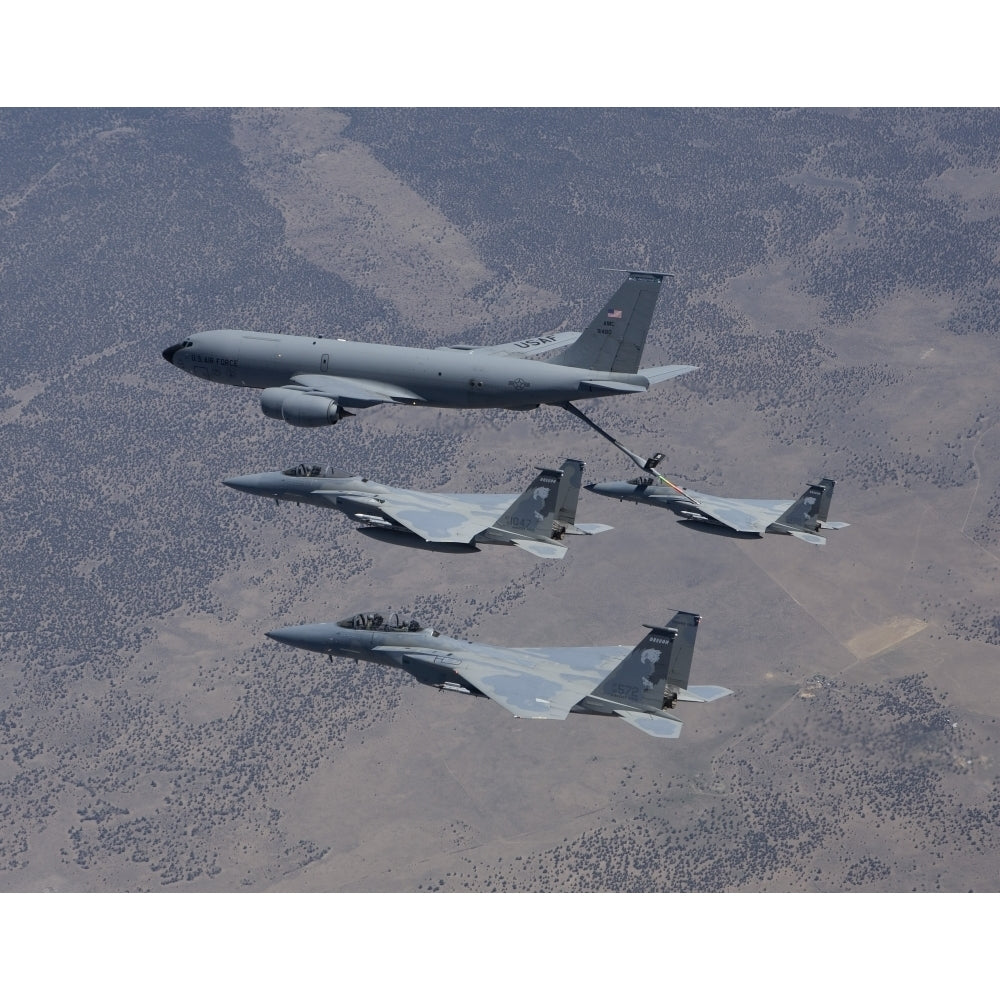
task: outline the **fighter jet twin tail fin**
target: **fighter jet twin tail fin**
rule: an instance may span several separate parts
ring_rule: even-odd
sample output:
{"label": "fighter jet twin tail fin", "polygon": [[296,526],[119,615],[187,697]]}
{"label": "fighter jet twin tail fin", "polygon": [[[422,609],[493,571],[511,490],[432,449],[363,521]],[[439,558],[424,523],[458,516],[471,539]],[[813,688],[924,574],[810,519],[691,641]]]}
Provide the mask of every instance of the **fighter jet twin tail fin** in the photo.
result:
{"label": "fighter jet twin tail fin", "polygon": [[688,686],[698,625],[701,620],[700,616],[687,612],[679,612],[664,626],[645,626],[652,630],[601,684],[594,693],[595,698],[607,700],[614,706],[615,713],[644,732],[658,737],[675,738],[680,734],[681,721],[668,713],[677,701],[708,702],[732,694],[729,689],[716,686]]}
{"label": "fighter jet twin tail fin", "polygon": [[812,544],[825,544],[825,539],[819,533],[819,529],[838,529],[850,526],[845,522],[832,522],[827,520],[834,490],[834,481],[825,477],[819,484],[810,486],[770,528],[777,533],[787,533]]}
{"label": "fighter jet twin tail fin", "polygon": [[575,519],[584,462],[568,458],[559,470],[541,468],[532,483],[497,520],[493,526],[476,537],[479,542],[507,542],[543,558],[562,558],[567,550],[561,539],[564,534],[594,534],[611,529],[610,525],[598,524],[577,525]]}

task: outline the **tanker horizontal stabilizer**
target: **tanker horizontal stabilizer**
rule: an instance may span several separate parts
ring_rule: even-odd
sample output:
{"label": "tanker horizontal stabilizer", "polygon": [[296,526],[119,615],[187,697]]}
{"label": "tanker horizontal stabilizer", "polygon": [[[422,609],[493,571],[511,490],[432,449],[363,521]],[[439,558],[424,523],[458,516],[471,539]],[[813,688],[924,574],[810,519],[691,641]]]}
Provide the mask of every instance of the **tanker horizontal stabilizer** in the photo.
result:
{"label": "tanker horizontal stabilizer", "polygon": [[646,378],[650,384],[656,384],[679,377],[691,372],[698,370],[698,366],[686,365],[669,365],[649,368],[640,368],[638,374]]}

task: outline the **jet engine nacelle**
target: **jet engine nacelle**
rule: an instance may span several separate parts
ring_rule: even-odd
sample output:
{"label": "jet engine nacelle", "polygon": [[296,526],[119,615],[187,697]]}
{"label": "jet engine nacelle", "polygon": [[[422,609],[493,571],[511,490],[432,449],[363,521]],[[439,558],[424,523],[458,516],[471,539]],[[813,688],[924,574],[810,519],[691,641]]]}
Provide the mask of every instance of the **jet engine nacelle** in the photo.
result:
{"label": "jet engine nacelle", "polygon": [[337,423],[342,414],[337,400],[292,389],[271,387],[263,390],[260,400],[261,408],[266,417],[283,420],[291,425],[298,427],[319,427]]}

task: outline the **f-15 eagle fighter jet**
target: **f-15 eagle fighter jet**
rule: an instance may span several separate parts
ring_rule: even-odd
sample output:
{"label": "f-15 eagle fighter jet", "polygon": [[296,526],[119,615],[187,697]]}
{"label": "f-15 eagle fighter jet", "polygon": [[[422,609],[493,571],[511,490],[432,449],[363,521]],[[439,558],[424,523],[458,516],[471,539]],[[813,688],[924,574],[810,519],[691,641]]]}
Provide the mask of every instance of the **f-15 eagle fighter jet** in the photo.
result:
{"label": "f-15 eagle fighter jet", "polygon": [[785,500],[734,499],[714,496],[678,487],[657,473],[657,477],[640,477],[625,481],[588,484],[585,488],[590,492],[618,499],[664,508],[688,521],[692,526],[760,536],[770,533],[790,535],[815,545],[825,545],[826,540],[819,531],[848,527],[847,523],[827,520],[835,483],[832,479],[823,478],[818,485],[812,485],[791,505]]}
{"label": "f-15 eagle fighter jet", "polygon": [[683,721],[674,713],[679,702],[706,703],[733,693],[722,686],[690,686],[689,677],[700,616],[680,611],[664,626],[645,626],[650,632],[635,646],[507,648],[450,638],[403,615],[387,611],[355,614],[336,622],[279,628],[266,633],[269,638],[301,649],[397,667],[412,675],[417,681],[443,690],[488,697],[520,719],[565,719],[571,712],[621,718],[650,736],[673,739],[680,735]]}
{"label": "f-15 eagle fighter jet", "polygon": [[542,558],[562,558],[567,550],[563,540],[566,535],[591,535],[611,529],[607,524],[577,524],[576,513],[584,462],[568,458],[559,469],[542,469],[522,494],[443,494],[403,489],[315,465],[301,464],[281,472],[270,472],[226,478],[222,483],[242,492],[288,502],[302,503],[339,510],[370,535],[386,541],[421,549],[443,552],[475,551],[479,544],[512,545]]}

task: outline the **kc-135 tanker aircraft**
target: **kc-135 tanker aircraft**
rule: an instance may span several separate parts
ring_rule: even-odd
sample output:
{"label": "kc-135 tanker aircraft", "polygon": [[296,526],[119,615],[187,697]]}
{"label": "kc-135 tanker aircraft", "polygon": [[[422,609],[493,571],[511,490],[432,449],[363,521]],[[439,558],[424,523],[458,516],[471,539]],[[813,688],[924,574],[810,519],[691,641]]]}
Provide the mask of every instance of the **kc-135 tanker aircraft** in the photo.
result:
{"label": "kc-135 tanker aircraft", "polygon": [[269,472],[226,478],[224,484],[240,491],[281,501],[302,503],[339,510],[361,526],[365,532],[386,541],[443,552],[477,551],[477,544],[513,545],[543,558],[562,558],[567,551],[562,539],[566,534],[591,535],[611,529],[609,524],[576,524],[576,512],[584,462],[568,458],[559,470],[543,468],[522,494],[442,494],[397,488],[316,465],[301,464],[281,472]]}
{"label": "kc-135 tanker aircraft", "polygon": [[565,719],[570,712],[620,717],[651,737],[677,738],[683,722],[670,712],[678,702],[710,702],[733,693],[720,686],[688,686],[699,615],[679,611],[665,626],[644,626],[651,630],[637,646],[503,648],[447,637],[402,615],[388,611],[356,614],[337,622],[279,628],[267,633],[268,638],[306,650],[368,661],[401,668],[425,685],[494,700],[518,718]]}
{"label": "kc-135 tanker aircraft", "polygon": [[[542,404],[562,404],[573,400],[646,391],[650,386],[695,370],[692,365],[670,365],[640,369],[639,365],[664,274],[632,271],[583,333],[555,332],[501,345],[484,347],[461,345],[428,349],[352,342],[339,338],[307,337],[234,330],[216,330],[198,333],[162,351],[163,358],[178,368],[214,383],[264,389],[259,402],[265,415],[303,428],[335,424],[352,410],[387,403],[432,407],[532,409]],[[534,360],[532,355],[562,349],[546,361]]]}
{"label": "kc-135 tanker aircraft", "polygon": [[659,479],[640,477],[625,481],[588,484],[585,489],[600,495],[663,508],[685,519],[690,526],[741,534],[754,534],[762,537],[767,533],[786,534],[816,545],[826,545],[826,539],[819,534],[822,529],[841,529],[849,524],[827,520],[835,486],[833,479],[823,478],[818,485],[812,485],[790,506],[787,500],[745,499],[724,498],[682,489],[660,475]]}

